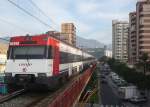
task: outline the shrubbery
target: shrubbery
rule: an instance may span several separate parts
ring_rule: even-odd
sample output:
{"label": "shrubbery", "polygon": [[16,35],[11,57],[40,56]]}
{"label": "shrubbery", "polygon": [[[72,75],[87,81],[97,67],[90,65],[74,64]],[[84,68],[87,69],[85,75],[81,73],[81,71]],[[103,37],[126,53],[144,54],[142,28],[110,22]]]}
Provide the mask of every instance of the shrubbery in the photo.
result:
{"label": "shrubbery", "polygon": [[117,61],[114,59],[110,59],[109,58],[108,63],[113,71],[115,72],[120,76],[125,79],[128,83],[132,83],[138,87],[140,89],[144,89],[142,90],[146,89],[150,89],[150,75],[145,75],[141,72],[136,72],[136,70],[132,68],[130,68],[124,63],[120,63],[122,62]]}

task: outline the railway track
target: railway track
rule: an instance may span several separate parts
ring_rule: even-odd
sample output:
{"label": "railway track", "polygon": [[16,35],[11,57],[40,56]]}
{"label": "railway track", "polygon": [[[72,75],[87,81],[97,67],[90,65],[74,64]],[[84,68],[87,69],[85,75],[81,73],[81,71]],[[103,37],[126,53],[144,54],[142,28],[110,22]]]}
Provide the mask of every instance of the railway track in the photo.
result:
{"label": "railway track", "polygon": [[[61,90],[63,89],[58,89],[54,92],[47,92],[49,91],[43,92],[37,92],[27,91],[23,89],[22,90],[16,91],[1,98],[0,99],[0,107],[40,107],[38,106],[42,107],[46,107],[48,104],[49,100],[52,100],[54,96],[57,96],[60,92],[61,94]],[[67,84],[63,86],[64,88]]]}
{"label": "railway track", "polygon": [[23,89],[18,91],[16,91],[5,96],[1,98],[0,99],[0,107],[40,107],[38,106],[42,107],[46,107],[47,106],[49,101],[53,99],[53,97],[58,95],[63,89],[63,87],[66,87],[68,83],[67,84],[63,84],[65,85],[53,92],[47,92],[49,91],[43,92],[34,92],[30,91],[32,92]]}
{"label": "railway track", "polygon": [[14,98],[15,97],[16,97],[21,94],[25,92],[25,89],[21,89],[21,90],[16,91],[9,94],[0,98],[0,104],[5,102],[9,100]]}
{"label": "railway track", "polygon": [[0,100],[0,107],[47,107],[49,104],[53,99],[54,98],[60,94],[66,87],[68,87],[69,84],[73,82],[71,81],[74,81],[75,78],[79,76],[77,76],[75,77],[62,86],[60,88],[53,92],[29,92],[23,89],[15,92],[6,96],[1,99]]}
{"label": "railway track", "polygon": [[33,107],[31,106],[37,103],[43,99],[47,96],[51,94],[49,93],[45,93],[47,92],[43,93],[29,92],[24,92],[26,93],[15,95],[13,96],[15,97],[10,97],[6,99],[8,100],[2,101],[2,104],[1,102],[0,107]]}

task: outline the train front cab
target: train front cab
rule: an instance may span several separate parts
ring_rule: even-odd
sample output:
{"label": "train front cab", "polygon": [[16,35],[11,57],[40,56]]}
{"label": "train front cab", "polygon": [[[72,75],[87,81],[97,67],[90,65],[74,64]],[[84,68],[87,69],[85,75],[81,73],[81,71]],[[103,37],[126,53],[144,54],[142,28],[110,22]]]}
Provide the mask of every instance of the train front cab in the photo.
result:
{"label": "train front cab", "polygon": [[[5,80],[7,84],[10,84],[22,86],[33,84],[40,84],[48,86],[53,86],[53,83],[55,83],[55,80],[57,76],[59,76],[59,46],[57,41],[50,38],[47,39],[50,39],[46,41],[45,45],[35,44],[22,45],[18,45],[14,44],[9,46],[8,54],[8,58],[6,66],[5,75]],[[31,43],[31,41],[23,41],[25,43]],[[35,36],[34,39],[37,39]],[[24,40],[24,37],[22,37],[23,39]],[[20,39],[15,39],[18,40]],[[18,42],[20,42],[19,40]],[[16,41],[15,42],[16,44]]]}

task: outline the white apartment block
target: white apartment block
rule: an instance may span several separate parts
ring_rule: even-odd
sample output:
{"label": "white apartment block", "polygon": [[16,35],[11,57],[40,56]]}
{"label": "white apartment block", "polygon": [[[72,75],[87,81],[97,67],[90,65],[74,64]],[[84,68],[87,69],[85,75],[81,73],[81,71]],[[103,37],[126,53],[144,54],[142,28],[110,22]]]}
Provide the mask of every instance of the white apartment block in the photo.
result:
{"label": "white apartment block", "polygon": [[129,23],[125,21],[123,21],[113,20],[112,23],[112,52],[113,58],[116,58],[114,59],[119,60],[123,62],[127,62],[128,60],[128,41],[129,27]]}
{"label": "white apartment block", "polygon": [[110,50],[105,50],[105,56],[109,57],[107,58],[112,58],[112,51]]}

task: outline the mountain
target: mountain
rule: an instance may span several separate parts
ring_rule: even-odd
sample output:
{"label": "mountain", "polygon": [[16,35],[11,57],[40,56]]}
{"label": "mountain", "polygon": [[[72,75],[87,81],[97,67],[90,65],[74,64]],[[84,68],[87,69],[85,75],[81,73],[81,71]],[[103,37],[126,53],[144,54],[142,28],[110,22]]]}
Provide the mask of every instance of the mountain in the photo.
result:
{"label": "mountain", "polygon": [[0,43],[7,44],[9,43],[9,39],[11,38],[7,37],[5,38],[0,38]]}
{"label": "mountain", "polygon": [[85,48],[87,49],[82,49],[86,52],[87,52],[92,55],[96,57],[95,58],[99,59],[100,58],[103,56],[104,56],[105,52],[105,49],[103,48]]}
{"label": "mountain", "polygon": [[104,44],[99,42],[99,41],[92,39],[86,39],[78,36],[77,35],[76,40],[77,47],[84,48],[103,48],[104,46]]}

